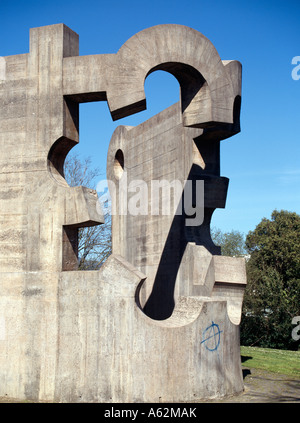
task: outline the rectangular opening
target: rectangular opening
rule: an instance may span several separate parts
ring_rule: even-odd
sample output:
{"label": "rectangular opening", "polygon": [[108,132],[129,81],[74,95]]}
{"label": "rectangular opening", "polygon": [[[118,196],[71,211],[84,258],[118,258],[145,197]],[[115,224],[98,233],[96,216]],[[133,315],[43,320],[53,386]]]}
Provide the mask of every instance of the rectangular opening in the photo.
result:
{"label": "rectangular opening", "polygon": [[78,228],[70,226],[63,226],[63,236],[62,259],[62,271],[71,271],[78,270]]}

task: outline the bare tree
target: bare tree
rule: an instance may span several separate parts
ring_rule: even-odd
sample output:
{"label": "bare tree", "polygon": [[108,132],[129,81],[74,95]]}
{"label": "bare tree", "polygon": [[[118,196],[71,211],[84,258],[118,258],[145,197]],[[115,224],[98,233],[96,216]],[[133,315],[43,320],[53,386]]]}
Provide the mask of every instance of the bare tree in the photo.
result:
{"label": "bare tree", "polygon": [[[98,270],[111,253],[111,221],[110,208],[105,204],[103,205],[107,206],[103,208],[105,223],[101,225],[84,228],[79,228],[78,239],[78,258],[79,262],[78,267],[79,270]],[[97,180],[100,176],[100,169],[92,167],[90,158],[80,158],[78,154],[72,153],[66,158],[64,170],[65,178],[69,186],[86,186],[93,189],[96,189]]]}

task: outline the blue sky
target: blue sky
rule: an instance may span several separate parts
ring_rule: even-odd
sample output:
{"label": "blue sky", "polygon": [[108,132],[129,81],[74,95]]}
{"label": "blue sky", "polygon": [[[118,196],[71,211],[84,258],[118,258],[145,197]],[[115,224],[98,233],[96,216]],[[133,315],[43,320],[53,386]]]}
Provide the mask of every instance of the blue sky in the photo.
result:
{"label": "blue sky", "polygon": [[[58,23],[64,23],[80,35],[80,55],[108,53],[116,53],[125,41],[137,32],[154,25],[168,23],[187,25],[203,33],[213,43],[222,59],[238,59],[243,66],[241,133],[221,143],[221,174],[230,178],[226,209],[215,210],[212,225],[225,231],[235,229],[247,234],[249,230],[253,230],[263,217],[269,218],[274,209],[300,212],[300,80],[293,80],[291,74],[294,67],[291,62],[294,56],[300,56],[300,0],[242,0],[190,0],[185,2],[174,0],[153,0],[147,3],[140,0],[116,1],[48,1],[16,1],[0,0],[0,56],[20,54],[29,52],[29,28]],[[145,83],[148,110],[129,118],[113,123],[105,102],[80,105],[80,145],[74,148],[81,156],[91,156],[93,166],[99,167],[105,177],[106,155],[111,135],[116,127],[121,124],[136,125],[179,100],[179,86],[174,77],[164,72],[155,72],[148,77]]]}

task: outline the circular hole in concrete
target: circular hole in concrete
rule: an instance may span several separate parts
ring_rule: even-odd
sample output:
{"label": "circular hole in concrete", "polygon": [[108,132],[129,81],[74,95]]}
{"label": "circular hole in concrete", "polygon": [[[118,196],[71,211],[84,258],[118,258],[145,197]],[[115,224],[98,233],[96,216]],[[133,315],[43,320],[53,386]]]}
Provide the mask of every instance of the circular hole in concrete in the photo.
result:
{"label": "circular hole in concrete", "polygon": [[118,149],[115,155],[114,166],[114,174],[117,179],[120,179],[124,171],[124,155],[121,149]]}

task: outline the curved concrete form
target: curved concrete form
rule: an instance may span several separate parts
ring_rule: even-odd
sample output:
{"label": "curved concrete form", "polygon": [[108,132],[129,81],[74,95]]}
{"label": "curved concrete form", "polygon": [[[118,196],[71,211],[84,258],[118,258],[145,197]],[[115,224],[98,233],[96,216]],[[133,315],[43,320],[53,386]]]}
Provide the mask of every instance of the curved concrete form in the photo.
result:
{"label": "curved concrete form", "polygon": [[[239,132],[239,115],[241,99],[241,65],[236,61],[222,61],[212,43],[196,30],[178,25],[161,25],[144,30],[128,40],[117,53],[79,56],[78,35],[62,24],[31,29],[30,34],[30,52],[5,58],[5,77],[0,82],[0,396],[22,399],[64,402],[138,402],[191,401],[234,394],[243,391],[239,344],[239,323],[246,279],[244,259],[223,257],[210,238],[210,219],[215,208],[225,206],[229,178],[220,176],[220,141]],[[148,74],[159,69],[170,72],[178,79],[181,89],[181,101],[136,127],[119,127],[112,136],[107,159],[107,173],[112,197],[113,253],[99,271],[78,272],[78,228],[104,223],[96,191],[84,187],[69,187],[64,178],[64,161],[71,148],[78,143],[79,102],[107,101],[114,120],[146,108],[144,81]],[[155,181],[158,192],[165,191],[163,197],[153,197],[150,190],[142,197],[137,197],[138,189],[149,188]],[[171,202],[173,208],[163,209]]]}

